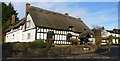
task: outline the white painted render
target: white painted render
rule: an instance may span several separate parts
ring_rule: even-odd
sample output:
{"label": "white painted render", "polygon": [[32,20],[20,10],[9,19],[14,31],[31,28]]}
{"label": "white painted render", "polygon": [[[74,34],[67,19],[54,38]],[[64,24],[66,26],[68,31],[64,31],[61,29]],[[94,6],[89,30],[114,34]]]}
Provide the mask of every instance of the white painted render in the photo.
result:
{"label": "white painted render", "polygon": [[101,45],[106,45],[108,43],[101,43]]}
{"label": "white painted render", "polygon": [[[28,31],[22,32],[22,41],[20,42],[33,42],[35,39],[35,33],[36,29],[33,29]],[[28,39],[28,34],[30,34],[30,37]]]}
{"label": "white painted render", "polygon": [[[11,28],[11,31],[6,33],[6,37],[5,40],[6,38],[5,42],[17,42],[22,40],[22,34],[21,36],[22,31],[22,26],[20,26],[18,29],[12,30]],[[20,27],[21,27],[21,29],[19,29]]]}
{"label": "white painted render", "polygon": [[[30,21],[30,26],[25,29],[29,31],[24,31],[24,25],[22,25],[18,28],[13,30],[12,28],[11,31],[6,33],[5,39],[5,43],[10,42],[33,42],[31,41],[35,40],[35,29],[31,29],[34,28],[35,28],[35,26],[32,19],[30,15],[28,13],[27,17],[27,21]],[[30,33],[30,39],[26,38],[28,37],[28,33]],[[29,30],[30,29],[32,30]]]}
{"label": "white painted render", "polygon": [[101,33],[101,37],[108,37],[112,34],[111,33],[106,31],[107,30],[103,30]]}
{"label": "white painted render", "polygon": [[[26,31],[28,29],[30,29],[35,27],[35,25],[31,16],[30,15],[29,13],[27,16],[27,22],[30,21],[30,25],[27,29],[26,27]],[[28,25],[27,23],[26,25]]]}
{"label": "white painted render", "polygon": [[[115,37],[120,37],[120,34],[112,33],[109,32],[105,30],[104,29],[101,33],[101,37],[109,37],[111,35]],[[113,44],[119,44],[119,40],[117,39],[115,40],[114,38],[112,41]],[[106,40],[102,40],[102,42],[106,42]],[[101,43],[104,44],[106,43]]]}
{"label": "white painted render", "polygon": [[89,38],[89,41],[93,44],[95,44],[95,38]]}

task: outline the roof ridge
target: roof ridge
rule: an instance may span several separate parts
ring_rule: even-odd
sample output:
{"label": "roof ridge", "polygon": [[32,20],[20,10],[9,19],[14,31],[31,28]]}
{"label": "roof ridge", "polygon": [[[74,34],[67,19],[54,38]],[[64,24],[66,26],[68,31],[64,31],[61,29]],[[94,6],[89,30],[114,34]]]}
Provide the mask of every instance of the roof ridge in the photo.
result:
{"label": "roof ridge", "polygon": [[[39,10],[38,9],[49,12],[53,13],[53,15],[56,14],[61,15],[65,17],[68,17],[73,19],[77,19],[77,18],[67,15],[57,12],[56,12],[49,10],[37,7],[33,6],[30,6],[32,9],[37,9],[38,12]],[[82,21],[81,19],[80,21]],[[32,8],[32,7],[33,7],[34,8]]]}

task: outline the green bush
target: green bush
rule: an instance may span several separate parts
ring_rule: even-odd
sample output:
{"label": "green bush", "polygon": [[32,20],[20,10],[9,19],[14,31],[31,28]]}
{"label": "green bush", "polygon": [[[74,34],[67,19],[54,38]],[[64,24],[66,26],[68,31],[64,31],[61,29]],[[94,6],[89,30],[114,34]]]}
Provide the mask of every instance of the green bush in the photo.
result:
{"label": "green bush", "polygon": [[34,41],[33,42],[28,44],[28,48],[44,48],[48,45],[42,40],[39,39]]}
{"label": "green bush", "polygon": [[22,42],[20,43],[14,43],[13,50],[14,54],[16,55],[20,52],[22,52],[24,55],[27,54],[27,50],[28,46],[29,43]]}
{"label": "green bush", "polygon": [[24,56],[25,55],[28,55],[28,50],[26,49],[31,48],[45,48],[46,47],[46,43],[42,40],[36,40],[32,42],[28,42],[24,43],[26,42],[16,43],[13,44],[13,48],[12,48],[15,55],[18,55],[19,52],[22,52]]}
{"label": "green bush", "polygon": [[27,48],[27,43],[21,43],[23,42],[19,43],[15,43],[13,47],[13,50],[23,50]]}
{"label": "green bush", "polygon": [[24,42],[18,43],[14,43],[13,50],[24,50],[28,48],[45,48],[46,47],[46,43],[42,40],[36,40],[32,42],[22,43]]}

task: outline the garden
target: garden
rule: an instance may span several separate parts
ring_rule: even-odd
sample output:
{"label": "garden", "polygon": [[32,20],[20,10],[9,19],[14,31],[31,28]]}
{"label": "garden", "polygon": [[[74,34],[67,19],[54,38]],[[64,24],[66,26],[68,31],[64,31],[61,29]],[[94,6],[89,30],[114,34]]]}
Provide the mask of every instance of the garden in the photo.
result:
{"label": "garden", "polygon": [[74,55],[85,54],[94,52],[96,49],[95,45],[91,45],[91,46],[87,44],[83,45],[62,45],[52,44],[50,48],[47,48],[47,42],[46,42],[42,40],[36,40],[32,42],[24,42],[18,43],[20,42],[12,43],[7,43],[3,44],[3,48],[4,46],[3,51],[4,51],[3,54],[4,56],[2,57],[20,57],[25,58],[36,57],[40,57],[38,58],[43,57],[52,57],[59,56]]}

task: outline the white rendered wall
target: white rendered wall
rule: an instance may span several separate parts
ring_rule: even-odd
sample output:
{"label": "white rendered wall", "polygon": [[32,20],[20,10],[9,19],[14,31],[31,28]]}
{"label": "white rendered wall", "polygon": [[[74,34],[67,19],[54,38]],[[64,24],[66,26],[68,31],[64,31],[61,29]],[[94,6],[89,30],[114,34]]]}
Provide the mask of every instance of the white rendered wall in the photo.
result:
{"label": "white rendered wall", "polygon": [[[31,42],[35,40],[35,32],[36,32],[36,30],[32,28],[35,28],[35,26],[32,19],[32,17],[30,16],[29,13],[27,17],[27,21],[30,21],[30,27],[26,28],[27,31],[24,31],[24,25],[20,26],[18,29],[13,30],[11,29],[11,31],[6,33],[6,37],[5,37],[5,43],[7,43],[7,42]],[[30,33],[30,38],[28,39],[28,33]],[[14,36],[13,36],[14,33]],[[20,28],[20,29],[19,28]],[[19,29],[19,30],[18,29]]]}
{"label": "white rendered wall", "polygon": [[[27,29],[25,30],[30,29],[35,27],[35,25],[31,16],[30,15],[29,13],[27,16],[27,21],[30,21],[30,27],[26,28]],[[26,25],[27,25],[27,24],[26,23]]]}
{"label": "white rendered wall", "polygon": [[[27,21],[30,21],[30,26],[28,27],[26,27],[26,31],[22,32],[22,41],[19,42],[31,42],[35,40],[35,33],[36,31],[34,23],[32,18],[29,13],[27,16]],[[30,34],[30,38],[28,38],[28,34]],[[27,25],[27,24],[26,23],[26,25]],[[23,27],[23,29],[24,29],[24,28]]]}
{"label": "white rendered wall", "polygon": [[[120,34],[111,33],[106,31],[107,30],[103,30],[101,33],[101,37],[109,37],[111,35],[114,37],[120,37]],[[114,38],[112,41],[113,44],[119,44],[119,40],[117,39],[115,40]],[[107,40],[103,40],[101,41],[105,41]]]}
{"label": "white rendered wall", "polygon": [[[9,32],[6,33],[6,37],[5,40],[6,38],[5,42],[17,42],[22,40],[22,36],[21,33],[22,35],[22,30],[21,29],[17,30],[19,29],[15,30],[14,29],[11,33]],[[19,28],[20,28],[20,27],[19,26]],[[13,35],[14,35],[14,36],[13,37]]]}
{"label": "white rendered wall", "polygon": [[[35,29],[31,29],[31,30],[23,32],[22,33],[22,41],[20,42],[31,42],[35,40],[35,34],[36,30]],[[28,34],[30,34],[30,38],[28,38]]]}
{"label": "white rendered wall", "polygon": [[101,33],[101,37],[108,37],[112,34],[111,33],[106,31],[107,30],[103,30]]}

